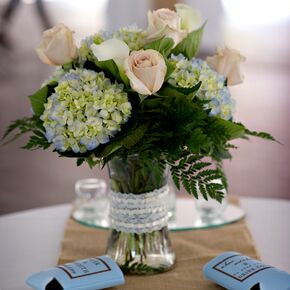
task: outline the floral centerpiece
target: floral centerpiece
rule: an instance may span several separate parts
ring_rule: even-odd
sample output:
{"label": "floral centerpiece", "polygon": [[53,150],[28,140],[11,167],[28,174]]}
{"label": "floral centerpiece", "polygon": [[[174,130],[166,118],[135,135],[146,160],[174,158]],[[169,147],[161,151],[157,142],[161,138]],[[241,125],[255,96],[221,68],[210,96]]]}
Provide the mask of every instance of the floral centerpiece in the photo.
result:
{"label": "floral centerpiece", "polygon": [[258,137],[273,140],[270,134],[250,131],[241,123],[234,121],[234,101],[228,87],[243,82],[238,64],[246,59],[237,51],[227,48],[218,50],[217,54],[204,60],[196,58],[200,44],[205,24],[198,11],[186,5],[176,4],[176,11],[161,9],[148,13],[148,30],[143,30],[133,26],[123,27],[116,31],[100,31],[86,38],[77,47],[71,30],[60,24],[44,32],[37,53],[43,62],[58,67],[55,72],[30,99],[33,112],[32,116],[15,121],[8,128],[4,138],[16,131],[14,138],[29,132],[31,137],[24,148],[32,150],[40,148],[45,149],[50,147],[61,156],[76,158],[78,166],[87,161],[90,167],[108,165],[111,182],[111,220],[112,232],[108,243],[107,254],[114,258],[126,273],[154,273],[168,270],[174,265],[175,257],[170,241],[167,228],[166,198],[168,191],[166,180],[168,169],[177,187],[181,185],[196,198],[201,194],[205,199],[209,197],[221,201],[227,184],[221,163],[223,159],[231,157],[229,150],[236,147],[230,141],[239,138]]}

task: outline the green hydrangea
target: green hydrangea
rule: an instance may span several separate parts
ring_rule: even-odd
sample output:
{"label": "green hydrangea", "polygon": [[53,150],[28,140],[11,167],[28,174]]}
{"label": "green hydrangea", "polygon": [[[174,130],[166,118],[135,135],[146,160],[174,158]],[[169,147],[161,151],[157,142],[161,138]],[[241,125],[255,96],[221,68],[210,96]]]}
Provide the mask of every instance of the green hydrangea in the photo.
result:
{"label": "green hydrangea", "polygon": [[95,57],[91,49],[90,48],[92,44],[97,44],[97,45],[103,42],[106,39],[99,33],[87,37],[81,41],[80,47],[78,51],[79,61],[82,66],[85,62],[87,60],[94,62],[95,58]]}
{"label": "green hydrangea", "polygon": [[122,40],[129,46],[130,50],[140,50],[145,44],[145,39],[147,35],[147,32],[135,26],[126,26],[128,27],[123,27],[116,31],[112,33],[112,36],[108,38],[116,38]]}
{"label": "green hydrangea", "polygon": [[41,117],[46,133],[46,137],[49,142],[53,143],[56,150],[62,152],[71,150],[76,153],[89,151],[94,149],[100,145],[106,143],[121,129],[121,125],[127,121],[131,113],[132,108],[127,96],[123,89],[122,85],[115,83],[114,84],[101,73],[97,73],[93,71],[84,69],[76,69],[62,75],[56,88],[54,93],[49,97],[45,105],[45,109]]}
{"label": "green hydrangea", "polygon": [[173,55],[171,57],[175,64],[175,69],[168,80],[172,85],[186,88],[190,88],[196,85],[201,81],[201,86],[196,95],[201,99],[210,101],[205,107],[207,109],[211,109],[210,115],[214,116],[218,116],[226,120],[232,119],[233,117],[235,103],[226,85],[226,77],[218,73],[214,70],[203,60],[195,58],[189,60],[181,54],[177,56]]}

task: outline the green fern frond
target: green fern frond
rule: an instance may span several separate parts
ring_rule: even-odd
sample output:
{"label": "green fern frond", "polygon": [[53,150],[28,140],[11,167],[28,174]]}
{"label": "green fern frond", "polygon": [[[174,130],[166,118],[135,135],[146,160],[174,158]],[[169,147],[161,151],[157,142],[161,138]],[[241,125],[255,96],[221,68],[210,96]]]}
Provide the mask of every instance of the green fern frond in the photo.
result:
{"label": "green fern frond", "polygon": [[278,143],[281,143],[275,139],[271,134],[265,132],[261,132],[251,131],[247,129],[245,129],[245,133],[248,135],[260,138],[267,140],[274,141]]}
{"label": "green fern frond", "polygon": [[193,155],[189,153],[188,155],[181,159],[170,163],[172,178],[179,189],[180,182],[189,194],[190,192],[196,199],[200,193],[206,200],[210,197],[219,201],[220,202],[224,196],[224,192],[226,189],[226,184],[224,181],[225,176],[222,168],[218,165],[213,168],[213,164],[211,162],[203,161],[203,155]]}

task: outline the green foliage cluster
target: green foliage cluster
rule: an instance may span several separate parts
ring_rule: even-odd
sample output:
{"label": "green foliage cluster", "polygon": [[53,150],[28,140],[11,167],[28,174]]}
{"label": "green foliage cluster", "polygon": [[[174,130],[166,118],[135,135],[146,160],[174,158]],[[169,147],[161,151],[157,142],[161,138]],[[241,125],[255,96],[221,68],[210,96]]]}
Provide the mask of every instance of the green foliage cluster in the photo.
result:
{"label": "green foliage cluster", "polygon": [[[3,136],[3,140],[5,140],[4,144],[7,144],[15,140],[21,136],[26,133],[31,133],[28,143],[21,148],[30,150],[41,149],[45,149],[49,148],[51,144],[47,140],[45,136],[45,130],[40,119],[36,116],[31,117],[25,117],[25,118],[13,121],[8,127]],[[12,137],[8,138],[12,132],[14,132],[17,131]]]}

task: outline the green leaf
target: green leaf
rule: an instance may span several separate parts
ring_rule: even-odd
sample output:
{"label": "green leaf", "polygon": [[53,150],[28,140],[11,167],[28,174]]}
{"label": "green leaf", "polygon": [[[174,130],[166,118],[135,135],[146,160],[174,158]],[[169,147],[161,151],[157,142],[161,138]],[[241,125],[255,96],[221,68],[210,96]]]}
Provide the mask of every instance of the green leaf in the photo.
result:
{"label": "green leaf", "polygon": [[178,87],[175,87],[167,83],[157,92],[157,94],[155,95],[162,96],[171,96],[180,97],[184,97],[185,95],[176,88]]}
{"label": "green leaf", "polygon": [[146,132],[149,124],[149,122],[145,122],[143,123],[142,123],[134,129],[130,130],[128,134],[117,140],[113,140],[106,145],[102,151],[95,151],[94,153],[97,158],[105,158],[114,153],[123,147],[127,148],[128,149],[132,147],[136,144],[142,139]]}
{"label": "green leaf", "polygon": [[175,69],[175,65],[174,62],[166,58],[165,59],[166,64],[167,68],[167,69],[165,77],[165,81],[163,82],[166,82],[169,78],[171,74],[172,74]]}
{"label": "green leaf", "polygon": [[197,84],[190,88],[184,88],[172,85],[173,84],[167,83],[157,92],[157,95],[161,96],[188,97],[192,100],[196,93],[199,89],[201,85],[201,82],[198,82]]}
{"label": "green leaf", "polygon": [[190,190],[192,191],[190,191],[194,196],[197,200],[199,197],[197,187],[197,180],[192,179],[190,182]]}
{"label": "green leaf", "polygon": [[95,166],[99,164],[100,164],[101,160],[100,162],[100,159],[95,159],[93,155],[90,155],[90,156],[86,158],[86,161],[91,169]]}
{"label": "green leaf", "polygon": [[39,116],[41,116],[44,110],[44,104],[46,103],[47,99],[47,97],[51,95],[53,93],[54,89],[57,85],[58,84],[57,81],[53,80],[48,84],[40,89],[32,95],[29,96],[29,97],[34,114],[34,115]]}
{"label": "green leaf", "polygon": [[[15,140],[24,134],[29,132],[33,134],[28,142],[27,146],[33,148],[31,147],[35,147],[39,141],[39,148],[45,148],[49,147],[49,146],[44,134],[45,132],[41,121],[38,117],[34,116],[32,117],[28,117],[14,121],[10,124],[6,130],[2,139],[3,141],[6,140],[3,144],[4,145],[9,143]],[[10,139],[7,137],[11,135]],[[11,134],[14,133],[14,135]]]}
{"label": "green leaf", "polygon": [[[188,155],[181,157],[177,157],[177,160],[171,160],[169,163],[171,167],[171,174],[173,179],[176,184],[182,184],[189,194],[193,194],[195,198],[198,198],[198,194],[201,193],[206,200],[210,197],[216,199],[217,201],[221,201],[224,195],[223,191],[226,190],[225,174],[224,173],[221,166],[218,163],[215,170],[211,168],[215,165],[209,162],[201,160],[205,157],[201,154],[194,154],[188,153]],[[221,183],[216,180],[221,180]]]}
{"label": "green leaf", "polygon": [[85,159],[83,158],[77,158],[77,166],[81,166],[85,161]]}
{"label": "green leaf", "polygon": [[130,86],[130,82],[129,79],[125,73],[125,71],[120,67],[118,67],[120,78],[127,88],[128,87]]}
{"label": "green leaf", "polygon": [[140,99],[140,103],[141,103],[149,96],[147,95],[146,95],[138,94]]}
{"label": "green leaf", "polygon": [[121,80],[119,73],[118,67],[117,66],[113,60],[111,59],[112,60],[100,61],[96,61],[95,64],[102,70],[106,72],[104,73],[109,73],[110,75],[114,77],[118,80]]}
{"label": "green leaf", "polygon": [[175,166],[171,166],[170,169],[171,175],[174,182],[178,190],[180,190],[180,176],[179,171]]}
{"label": "green leaf", "polygon": [[[229,151],[223,148],[219,148],[219,150],[215,151],[213,155],[214,155],[215,159],[219,160],[230,159],[232,158],[232,156],[229,152]],[[235,148],[234,146],[233,148]]]}
{"label": "green leaf", "polygon": [[115,152],[121,148],[122,146],[121,142],[119,141],[115,141],[110,142],[100,153],[95,153],[95,156],[99,158],[104,158]]}
{"label": "green leaf", "polygon": [[281,143],[275,139],[272,135],[266,132],[261,132],[251,131],[247,129],[245,129],[245,133],[248,135],[260,138],[267,140],[274,141],[278,143]]}
{"label": "green leaf", "polygon": [[149,122],[145,122],[143,123],[142,123],[134,130],[127,136],[121,141],[123,146],[128,149],[132,147],[136,144],[142,139],[146,132],[148,128]]}
{"label": "green leaf", "polygon": [[180,92],[187,96],[190,95],[192,96],[192,94],[196,93],[199,89],[202,83],[201,81],[197,83],[197,84],[190,88],[186,88],[175,86],[171,84],[168,85]]}
{"label": "green leaf", "polygon": [[162,98],[147,98],[143,101],[142,106],[143,109],[146,108],[146,110],[151,109],[155,109],[160,108],[160,106],[162,102]]}
{"label": "green leaf", "polygon": [[205,200],[208,200],[208,194],[207,189],[205,185],[206,184],[200,183],[202,184],[198,183],[197,182],[198,190],[202,195]]}
{"label": "green leaf", "polygon": [[[199,161],[195,161],[195,163],[189,168],[194,172],[195,172],[205,168],[212,165],[211,164],[210,162],[206,162],[202,161],[204,162]],[[188,162],[189,164],[189,159]]]}
{"label": "green leaf", "polygon": [[181,180],[182,182],[183,187],[187,190],[186,191],[190,193],[191,191],[191,185],[187,175],[183,175]]}
{"label": "green leaf", "polygon": [[118,81],[124,83],[126,87],[128,87],[130,82],[123,69],[124,68],[118,67],[118,66],[112,59],[111,60],[101,61],[95,61],[95,65],[100,69],[104,71],[107,74]]}
{"label": "green leaf", "polygon": [[173,39],[165,37],[154,41],[145,45],[144,48],[145,49],[153,49],[161,53],[162,55],[167,56],[169,55],[174,45],[174,43]]}
{"label": "green leaf", "polygon": [[210,124],[208,129],[210,130],[216,142],[215,143],[222,138],[224,138],[228,140],[230,140],[243,137],[245,134],[245,127],[240,124],[229,121],[216,117],[215,116],[212,120],[214,121]]}
{"label": "green leaf", "polygon": [[24,146],[20,148],[25,149],[32,150],[41,149],[46,149],[50,147],[50,144],[46,139],[44,135],[41,137],[35,135],[31,135],[33,136],[30,136],[28,143]]}
{"label": "green leaf", "polygon": [[210,146],[210,140],[207,135],[204,134],[201,128],[197,128],[195,129],[194,129],[190,135],[190,136],[187,143],[189,149],[191,153],[198,154],[200,153],[202,149],[206,149],[205,150]]}
{"label": "green leaf", "polygon": [[173,49],[173,53],[176,55],[180,54],[180,53],[187,57],[189,59],[193,59],[191,58],[195,57],[198,52],[200,45],[203,33],[204,28],[206,24],[206,21],[199,29],[188,34],[186,38],[182,41]]}
{"label": "green leaf", "polygon": [[29,96],[29,97],[33,111],[36,116],[41,116],[44,110],[44,105],[46,102],[48,96],[48,92],[49,92],[48,86],[45,86],[32,95]]}
{"label": "green leaf", "polygon": [[[22,126],[26,124],[24,123],[30,118],[24,118],[20,120],[16,120],[10,123],[10,124],[7,128],[2,137],[2,141],[8,137],[11,133],[18,129]],[[22,134],[18,133],[17,133],[9,140],[4,143],[5,146],[7,144],[18,138],[18,134],[19,136]]]}

